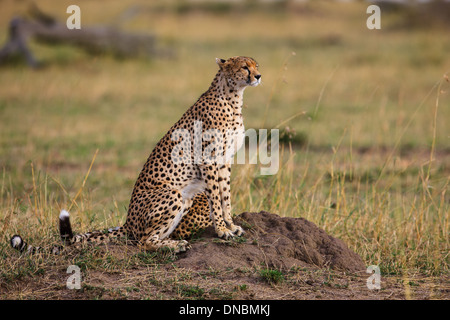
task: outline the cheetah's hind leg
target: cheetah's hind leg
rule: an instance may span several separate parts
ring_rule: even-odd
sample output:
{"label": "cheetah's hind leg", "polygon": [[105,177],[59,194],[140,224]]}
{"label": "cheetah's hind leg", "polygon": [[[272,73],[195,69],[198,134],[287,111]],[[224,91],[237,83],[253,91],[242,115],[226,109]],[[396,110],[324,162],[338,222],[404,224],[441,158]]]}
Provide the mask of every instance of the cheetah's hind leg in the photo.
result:
{"label": "cheetah's hind leg", "polygon": [[175,253],[186,252],[190,247],[188,241],[184,240],[160,239],[158,235],[153,235],[145,239],[141,240],[142,246],[145,250],[150,251],[155,251],[167,249],[171,250]]}
{"label": "cheetah's hind leg", "polygon": [[157,190],[153,190],[150,197],[151,201],[147,209],[148,210],[147,221],[149,221],[148,227],[145,231],[145,235],[140,240],[140,244],[143,249],[149,251],[155,251],[166,248],[173,251],[175,253],[183,252],[190,248],[189,243],[185,240],[180,240],[170,239],[171,235],[188,209],[187,207],[191,205],[193,201],[183,201],[181,194],[178,190],[168,189],[161,189]]}

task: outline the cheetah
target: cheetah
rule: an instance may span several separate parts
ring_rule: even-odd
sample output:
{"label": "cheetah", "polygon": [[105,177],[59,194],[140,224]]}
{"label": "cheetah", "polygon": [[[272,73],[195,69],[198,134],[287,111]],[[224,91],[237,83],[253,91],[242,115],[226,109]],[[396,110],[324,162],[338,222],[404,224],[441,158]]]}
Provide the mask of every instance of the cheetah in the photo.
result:
{"label": "cheetah", "polygon": [[[229,151],[232,144],[236,149],[231,148],[231,157],[243,143],[245,138],[242,111],[244,91],[246,87],[260,85],[261,75],[258,70],[259,65],[252,57],[236,56],[228,59],[216,59],[219,69],[207,91],[203,93],[194,105],[190,107],[155,146],[138,177],[133,189],[126,220],[123,226],[110,229],[106,231],[96,231],[74,235],[70,223],[69,212],[62,210],[59,217],[61,238],[66,245],[94,242],[107,242],[112,239],[124,237],[136,243],[145,250],[154,251],[167,247],[176,253],[185,251],[190,248],[188,240],[192,235],[200,230],[213,225],[218,237],[227,239],[237,236],[241,236],[244,232],[242,228],[234,223],[231,214],[230,191],[230,161],[219,161],[218,158],[199,159],[197,149],[205,150],[215,141],[215,148],[211,154],[220,155],[225,149]],[[10,239],[12,247],[21,251],[33,252],[40,249],[27,244],[18,234]],[[198,132],[204,133],[212,131],[219,134],[199,142]],[[180,131],[187,134],[190,138],[182,143],[175,138]],[[231,145],[225,147],[222,137],[232,137],[226,141]]]}

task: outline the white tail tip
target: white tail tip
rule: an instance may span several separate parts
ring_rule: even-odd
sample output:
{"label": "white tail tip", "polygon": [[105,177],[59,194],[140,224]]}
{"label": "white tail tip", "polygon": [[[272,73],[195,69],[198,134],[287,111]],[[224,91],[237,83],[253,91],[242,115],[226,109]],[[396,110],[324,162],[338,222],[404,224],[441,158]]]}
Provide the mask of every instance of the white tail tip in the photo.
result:
{"label": "white tail tip", "polygon": [[12,237],[10,241],[11,241],[11,243],[12,247],[16,249],[20,249],[21,245],[22,247],[23,242],[22,238],[20,236],[16,235]]}
{"label": "white tail tip", "polygon": [[69,218],[69,212],[63,209],[64,210],[61,210],[59,217],[60,220],[63,220]]}

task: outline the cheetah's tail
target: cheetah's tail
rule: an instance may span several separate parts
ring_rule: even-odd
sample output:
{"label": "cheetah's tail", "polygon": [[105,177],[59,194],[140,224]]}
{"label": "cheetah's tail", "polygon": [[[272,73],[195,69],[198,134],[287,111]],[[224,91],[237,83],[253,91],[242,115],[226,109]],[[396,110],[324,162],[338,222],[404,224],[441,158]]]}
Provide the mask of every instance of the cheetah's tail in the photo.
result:
{"label": "cheetah's tail", "polygon": [[10,242],[11,246],[22,253],[34,254],[40,252],[50,251],[55,254],[58,254],[61,248],[61,246],[56,246],[49,248],[45,248],[37,246],[33,246],[24,241],[20,235],[15,235],[11,237]]}
{"label": "cheetah's tail", "polygon": [[60,235],[63,242],[67,245],[90,242],[98,242],[96,243],[108,242],[112,239],[126,237],[126,227],[121,227],[110,228],[104,231],[96,231],[88,232],[83,234],[79,234],[73,235],[72,228],[70,222],[70,216],[68,212],[64,210],[62,210],[59,217],[60,231]]}
{"label": "cheetah's tail", "polygon": [[[23,253],[32,254],[46,252],[50,252],[54,254],[58,254],[61,250],[63,246],[43,247],[29,245],[21,236],[17,234],[11,237],[10,241],[11,247]],[[60,224],[60,235],[63,242],[67,238],[70,233],[71,236],[71,231],[70,222],[68,219],[68,214],[66,210],[62,210],[60,214],[59,220]]]}
{"label": "cheetah's tail", "polygon": [[[106,242],[113,238],[119,238],[127,235],[124,227],[111,228],[104,232],[98,231],[89,232],[84,234],[79,234],[74,236],[70,222],[70,214],[65,210],[61,210],[59,218],[59,226],[61,239],[65,245],[70,245],[76,243],[81,243],[94,241],[99,242]],[[23,253],[25,252],[31,254],[42,252],[49,252],[54,254],[58,254],[62,250],[62,246],[45,247],[33,246],[24,241],[20,235],[13,235],[10,240],[11,247]]]}

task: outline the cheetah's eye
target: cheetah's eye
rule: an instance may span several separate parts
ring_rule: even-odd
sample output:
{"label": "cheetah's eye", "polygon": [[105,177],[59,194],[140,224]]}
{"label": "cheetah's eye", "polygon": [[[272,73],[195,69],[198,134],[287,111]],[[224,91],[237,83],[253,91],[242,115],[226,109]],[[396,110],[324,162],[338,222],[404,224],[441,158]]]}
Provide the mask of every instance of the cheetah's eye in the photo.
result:
{"label": "cheetah's eye", "polygon": [[250,71],[248,67],[247,66],[243,66],[245,67],[242,67],[242,69],[246,70],[250,75]]}

